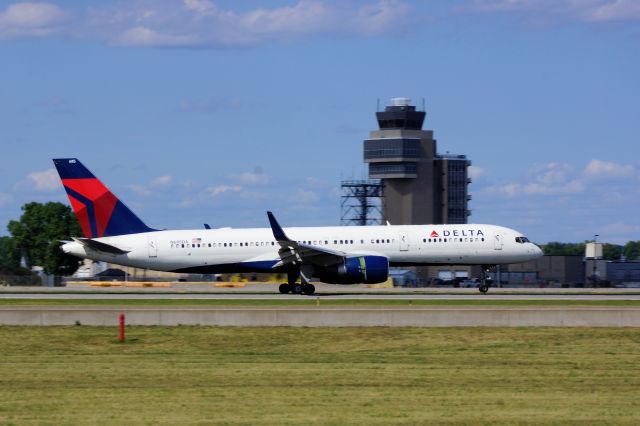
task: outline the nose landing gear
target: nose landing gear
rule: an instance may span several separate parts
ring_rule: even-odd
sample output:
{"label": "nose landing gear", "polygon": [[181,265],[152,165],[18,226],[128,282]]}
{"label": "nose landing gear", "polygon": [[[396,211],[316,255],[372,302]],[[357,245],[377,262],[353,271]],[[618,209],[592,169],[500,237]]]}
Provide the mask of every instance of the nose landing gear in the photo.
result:
{"label": "nose landing gear", "polygon": [[487,277],[490,270],[495,265],[482,265],[482,278],[480,283],[478,287],[479,291],[484,294],[487,293],[492,283],[491,277]]}

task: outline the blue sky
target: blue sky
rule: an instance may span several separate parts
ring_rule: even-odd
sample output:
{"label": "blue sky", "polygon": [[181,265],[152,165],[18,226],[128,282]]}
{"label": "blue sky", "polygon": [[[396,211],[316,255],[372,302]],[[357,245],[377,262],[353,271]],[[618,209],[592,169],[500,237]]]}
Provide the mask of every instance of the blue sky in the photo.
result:
{"label": "blue sky", "polygon": [[332,225],[340,222],[339,179],[365,176],[361,142],[375,126],[376,99],[383,105],[393,96],[408,96],[420,104],[424,97],[428,116],[424,127],[434,130],[440,152],[466,154],[472,161],[472,222],[501,224],[521,230],[535,241],[583,241],[599,233],[602,240],[617,243],[640,239],[640,104],[640,2],[633,0],[492,0],[424,1],[390,0],[214,1],[200,0],[118,1],[59,1],[43,2],[0,2],[0,153],[0,225],[19,217],[21,205],[30,201],[67,200],[52,167],[51,157],[78,157],[151,226],[166,228],[200,227],[205,221],[213,226],[267,226],[265,211],[271,208],[285,225]]}

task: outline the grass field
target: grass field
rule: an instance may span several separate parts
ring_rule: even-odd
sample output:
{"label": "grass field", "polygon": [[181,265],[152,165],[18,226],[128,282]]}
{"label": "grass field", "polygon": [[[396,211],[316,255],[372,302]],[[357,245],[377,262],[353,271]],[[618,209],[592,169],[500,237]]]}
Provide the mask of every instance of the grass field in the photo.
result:
{"label": "grass field", "polygon": [[83,327],[0,327],[0,424],[337,424],[593,424],[640,425],[640,329],[515,328],[443,329],[417,328],[277,328],[135,327],[128,329],[128,342],[117,343],[115,328]]}

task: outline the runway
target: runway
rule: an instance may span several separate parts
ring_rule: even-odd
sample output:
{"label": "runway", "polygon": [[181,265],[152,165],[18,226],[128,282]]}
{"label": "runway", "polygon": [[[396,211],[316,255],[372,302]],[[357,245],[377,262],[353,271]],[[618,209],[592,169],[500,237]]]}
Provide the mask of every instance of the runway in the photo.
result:
{"label": "runway", "polygon": [[431,288],[390,288],[374,289],[363,286],[340,286],[321,284],[316,286],[318,292],[311,296],[279,294],[277,284],[249,284],[242,288],[217,288],[207,285],[196,285],[179,283],[169,288],[130,288],[114,287],[96,288],[84,286],[62,287],[10,287],[0,288],[0,299],[33,299],[37,300],[50,299],[97,299],[112,300],[135,299],[162,300],[170,299],[189,300],[297,300],[313,298],[323,300],[544,300],[592,301],[621,300],[640,300],[640,289],[596,289],[526,288],[491,288],[487,294],[481,294],[477,289]]}

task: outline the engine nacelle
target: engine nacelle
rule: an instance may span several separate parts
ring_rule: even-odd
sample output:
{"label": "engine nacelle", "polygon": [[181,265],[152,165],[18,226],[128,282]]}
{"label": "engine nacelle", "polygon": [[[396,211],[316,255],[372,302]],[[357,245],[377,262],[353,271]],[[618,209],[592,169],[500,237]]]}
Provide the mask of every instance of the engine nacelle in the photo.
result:
{"label": "engine nacelle", "polygon": [[360,284],[358,283],[372,284],[384,282],[388,279],[389,267],[389,259],[383,256],[369,255],[357,256],[347,257],[343,263],[341,264],[315,270],[315,275],[322,281],[326,283],[337,284]]}

